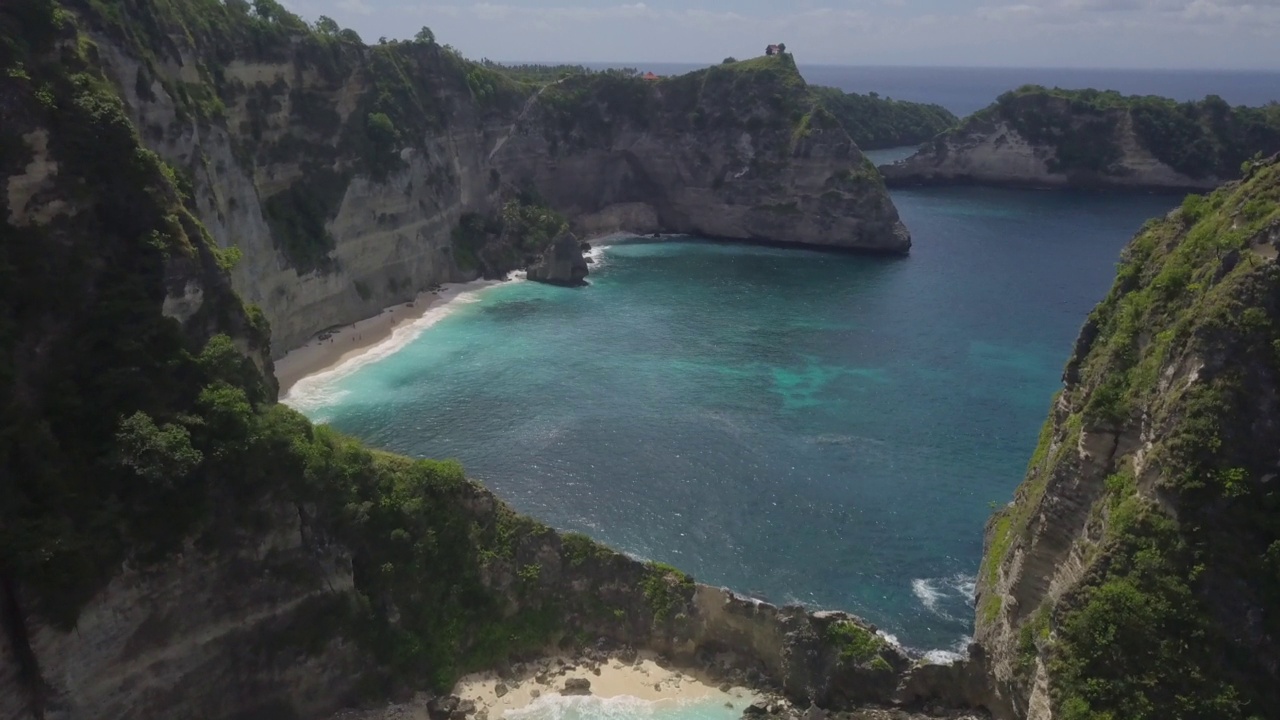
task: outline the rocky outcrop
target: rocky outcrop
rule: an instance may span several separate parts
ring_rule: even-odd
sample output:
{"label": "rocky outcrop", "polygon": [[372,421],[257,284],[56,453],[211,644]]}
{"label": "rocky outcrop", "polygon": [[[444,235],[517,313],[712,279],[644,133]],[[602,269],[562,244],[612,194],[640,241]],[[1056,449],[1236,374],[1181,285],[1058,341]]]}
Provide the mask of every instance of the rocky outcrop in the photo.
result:
{"label": "rocky outcrop", "polygon": [[304,717],[324,715],[358,699],[357,680],[371,658],[354,644],[316,629],[344,611],[353,583],[350,558],[337,548],[322,548],[309,539],[295,508],[277,508],[272,514],[273,532],[256,538],[254,543],[214,554],[196,552],[146,572],[125,569],[87,605],[71,631],[50,626],[33,614],[26,616],[31,656],[38,662],[39,691],[33,698],[26,685],[0,678],[0,719],[46,717],[81,719],[177,716],[232,717],[287,712]]}
{"label": "rocky outcrop", "polygon": [[908,252],[911,242],[875,170],[834,117],[811,98],[789,55],[723,65],[658,82],[610,75],[566,79],[533,99],[510,137],[492,156],[504,179],[535,188],[578,227],[597,233],[621,230],[684,233],[713,237],[899,254]]}
{"label": "rocky outcrop", "polygon": [[[357,701],[357,679],[378,677],[376,648],[347,619],[352,609],[366,602],[353,578],[351,554],[299,520],[297,512],[282,507],[273,514],[271,532],[251,537],[231,555],[194,553],[139,573],[126,570],[86,606],[74,631],[59,630],[30,615],[26,620],[45,693],[41,700],[47,714],[70,719],[181,715],[227,718],[263,713],[302,718],[322,717]],[[501,543],[485,547],[480,571],[485,587],[510,601],[510,618],[554,606],[557,617],[540,644],[528,647],[525,658],[586,641],[593,647],[640,648],[662,653],[678,666],[703,669],[785,695],[798,706],[850,710],[866,706],[919,708],[969,700],[962,693],[938,688],[961,686],[967,671],[963,663],[953,666],[918,664],[858,619],[840,612],[811,612],[799,607],[782,608],[694,582],[674,569],[633,560],[577,536],[563,536],[515,515],[485,489],[467,483],[454,497],[440,498],[481,534]],[[6,663],[0,678],[0,719],[31,719],[13,664]],[[589,694],[590,686],[576,681],[564,694]]]}
{"label": "rocky outcrop", "polygon": [[1105,172],[1066,169],[1058,164],[1057,151],[1053,146],[1031,142],[1010,124],[999,120],[971,119],[955,130],[944,134],[924,145],[912,157],[878,168],[889,186],[970,184],[1055,189],[1071,187],[1115,187],[1139,189],[1210,189],[1222,181],[1215,177],[1197,179],[1186,176],[1159,162],[1134,141],[1132,137],[1118,131],[1111,139],[1125,148],[1125,153]]}
{"label": "rocky outcrop", "polygon": [[1159,98],[1124,97],[1112,92],[1051,90],[1029,86],[1002,96],[996,103],[924,145],[910,158],[879,168],[889,185],[972,184],[1041,188],[1115,188],[1193,190],[1211,189],[1238,175],[1241,163],[1253,154],[1280,151],[1280,126],[1261,109],[1231,108],[1213,97],[1199,103],[1179,104]]}
{"label": "rocky outcrop", "polygon": [[1149,223],[1125,251],[1114,289],[1088,318],[1024,481],[1012,503],[994,516],[986,528],[986,550],[977,590],[976,652],[991,676],[986,704],[999,718],[1126,717],[1248,717],[1259,708],[1280,707],[1280,587],[1265,574],[1279,551],[1275,487],[1275,435],[1280,424],[1280,374],[1274,353],[1280,346],[1280,268],[1276,263],[1280,224],[1280,158],[1249,164],[1244,182],[1224,186],[1206,198],[1193,195],[1170,217]]}
{"label": "rocky outcrop", "polygon": [[534,281],[567,286],[576,286],[584,284],[589,271],[588,265],[584,256],[581,243],[572,233],[566,232],[557,237],[544,252],[537,262],[528,268],[527,278]]}

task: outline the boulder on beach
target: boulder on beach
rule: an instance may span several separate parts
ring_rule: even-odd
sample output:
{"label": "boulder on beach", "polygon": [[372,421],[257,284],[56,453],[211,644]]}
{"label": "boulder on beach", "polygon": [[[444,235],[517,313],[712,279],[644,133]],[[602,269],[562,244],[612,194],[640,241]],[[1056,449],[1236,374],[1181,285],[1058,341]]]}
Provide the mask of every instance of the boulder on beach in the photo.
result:
{"label": "boulder on beach", "polygon": [[572,286],[583,285],[588,274],[588,267],[578,240],[571,232],[565,232],[554,239],[550,245],[536,262],[528,267],[527,278],[530,280],[559,285]]}
{"label": "boulder on beach", "polygon": [[428,717],[432,720],[448,720],[459,707],[460,700],[457,696],[449,695],[450,696],[435,697],[428,701],[427,706]]}
{"label": "boulder on beach", "polygon": [[565,681],[564,687],[561,692],[562,695],[587,695],[591,694],[591,685],[590,681],[584,678],[570,678]]}

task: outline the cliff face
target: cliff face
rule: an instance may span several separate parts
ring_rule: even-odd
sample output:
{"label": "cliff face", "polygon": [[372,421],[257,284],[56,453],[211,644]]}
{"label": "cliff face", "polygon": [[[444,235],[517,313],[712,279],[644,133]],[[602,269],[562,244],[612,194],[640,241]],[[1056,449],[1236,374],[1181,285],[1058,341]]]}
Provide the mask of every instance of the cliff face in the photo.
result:
{"label": "cliff face", "polygon": [[[543,153],[588,151],[604,164],[626,160],[589,147],[581,125],[613,114],[577,116],[549,137],[546,110],[555,90],[541,95],[430,44],[361,47],[344,34],[320,37],[269,0],[249,6],[220,0],[87,2],[16,0],[0,5],[0,223],[0,640],[0,718],[317,717],[351,703],[418,689],[447,690],[459,673],[601,638],[757,673],[796,698],[830,704],[893,703],[913,664],[854,618],[757,604],[700,586],[674,568],[638,562],[518,516],[447,462],[413,461],[370,450],[275,403],[267,320],[279,321],[285,343],[414,291],[416,284],[473,274],[454,229],[502,199],[514,226],[562,233],[564,220],[506,195],[550,193],[570,175],[549,176],[550,189],[520,187]],[[852,144],[798,106],[788,151],[764,150],[722,120],[706,141],[723,140],[804,189],[795,202],[839,209],[801,228],[810,237],[873,244],[877,221],[891,236],[898,228],[880,187],[842,174],[828,191],[813,152],[840,152],[839,168],[861,160]],[[589,195],[590,210],[566,205],[576,221],[635,209],[674,222],[698,215],[683,187],[662,196]],[[722,186],[753,202],[792,195],[769,185],[761,167],[736,167]],[[752,115],[748,131],[781,133],[783,122]],[[720,199],[731,225],[764,210],[739,211]],[[656,103],[659,86],[623,78]],[[656,166],[683,173],[682,158],[669,153]],[[530,141],[518,132],[527,118],[543,135]],[[243,304],[234,284],[262,306]],[[739,101],[759,107],[744,85]],[[716,172],[696,176],[714,187]]]}
{"label": "cliff face", "polygon": [[103,66],[119,88],[146,144],[182,173],[192,186],[195,210],[220,247],[238,247],[243,256],[231,275],[244,300],[262,308],[273,330],[272,351],[277,357],[323,329],[361,319],[437,283],[474,278],[479,269],[457,259],[452,234],[467,213],[491,214],[514,193],[533,194],[564,214],[580,236],[623,230],[703,233],[717,237],[904,253],[910,240],[875,173],[843,130],[825,114],[812,122],[814,100],[788,57],[763,59],[657,82],[606,74],[574,77],[541,89],[472,63],[433,43],[394,43],[369,47],[196,0],[158,7],[141,0],[122,4],[118,19],[101,16],[89,0],[69,0],[90,30]]}
{"label": "cliff face", "polygon": [[1204,190],[1239,176],[1240,163],[1256,153],[1268,154],[1280,150],[1280,107],[1234,109],[1216,97],[1183,105],[1159,98],[1124,97],[1112,92],[1051,90],[1029,86],[1002,96],[996,103],[924,145],[909,159],[880,168],[887,182],[894,185],[967,183],[1051,188],[1070,187],[1100,187]]}
{"label": "cliff face", "polygon": [[678,77],[655,81],[612,75],[565,79],[535,96],[512,134],[493,155],[504,180],[536,188],[552,205],[566,213],[583,233],[597,233],[623,229],[700,234],[713,237],[899,253],[907,252],[911,242],[874,169],[831,114],[816,104],[788,55],[722,65]]}
{"label": "cliff face", "polygon": [[[173,27],[165,27],[164,43],[153,47],[122,37],[108,25],[94,33],[104,68],[117,84],[146,144],[190,178],[197,213],[221,248],[237,247],[243,256],[231,272],[235,289],[246,301],[262,308],[272,328],[272,351],[277,357],[323,329],[368,317],[435,284],[474,277],[453,261],[451,234],[464,212],[490,210],[499,190],[487,155],[507,133],[523,91],[513,87],[487,109],[476,101],[457,58],[436,47],[371,50],[335,41],[318,46],[314,39],[265,52],[236,46],[234,34],[221,40],[237,50],[228,62],[225,47],[207,47]],[[377,72],[413,72],[415,85],[396,98],[404,114],[418,114],[386,147],[369,148],[366,125],[381,88]],[[193,86],[217,97],[217,111],[203,117],[176,94]],[[360,157],[365,152],[382,154],[376,169]]]}
{"label": "cliff face", "polygon": [[[440,613],[439,606],[416,609],[405,604],[424,591],[406,586],[374,598],[358,578],[367,559],[325,541],[317,526],[300,520],[296,508],[272,508],[272,530],[217,553],[193,552],[143,571],[125,570],[85,607],[73,632],[64,632],[29,617],[30,651],[40,664],[40,712],[59,718],[205,717],[224,718],[259,716],[313,718],[409,689],[441,688],[430,673],[482,669],[549,650],[605,645],[660,651],[682,666],[704,668],[723,677],[758,677],[756,684],[784,693],[799,703],[837,709],[922,703],[919,695],[899,693],[938,668],[918,666],[857,619],[841,613],[809,613],[800,608],[779,608],[696,583],[672,567],[637,562],[576,535],[564,536],[515,515],[485,490],[463,482],[432,498],[475,528],[475,542],[458,560],[476,589],[503,599],[503,610],[485,625],[449,639],[466,647],[455,669],[421,664],[406,676],[382,643],[410,630],[418,613]],[[32,719],[27,683],[0,674],[0,719]],[[385,638],[366,624],[369,602],[399,616]],[[6,659],[5,672],[18,667]]]}
{"label": "cliff face", "polygon": [[979,578],[976,639],[993,676],[993,706],[1001,717],[1054,718],[1262,717],[1280,704],[1280,574],[1280,493],[1277,489],[1275,437],[1280,421],[1280,274],[1276,261],[1280,230],[1280,158],[1250,165],[1245,181],[1188,200],[1166,219],[1150,222],[1125,251],[1116,284],[1083,328],[1024,483],[1009,507],[996,514],[987,527],[986,556]]}
{"label": "cliff face", "polygon": [[[296,509],[287,506],[271,508],[271,532],[249,535],[214,552],[190,551],[169,562],[140,569],[125,568],[85,606],[71,632],[44,622],[34,613],[25,615],[29,657],[37,666],[38,679],[0,676],[0,719],[32,718],[227,717],[261,716],[318,717],[360,699],[359,679],[373,661],[357,644],[337,635],[319,635],[308,625],[330,623],[341,615],[354,586],[350,556],[340,548],[320,548],[301,523]],[[8,652],[2,655],[6,671],[20,667]]]}

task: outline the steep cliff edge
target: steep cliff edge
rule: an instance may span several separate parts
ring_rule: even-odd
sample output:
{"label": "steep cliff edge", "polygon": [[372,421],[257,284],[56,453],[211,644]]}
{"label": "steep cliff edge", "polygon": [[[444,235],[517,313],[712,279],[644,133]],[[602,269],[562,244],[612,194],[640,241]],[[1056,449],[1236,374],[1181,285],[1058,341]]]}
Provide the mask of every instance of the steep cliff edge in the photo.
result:
{"label": "steep cliff edge", "polygon": [[[264,0],[242,37],[226,14],[241,4],[203,3],[178,37],[169,34],[177,2],[55,3],[50,0],[11,0],[0,9],[0,496],[0,719],[161,717],[318,718],[341,707],[415,690],[445,691],[459,673],[558,648],[606,640],[659,650],[690,664],[711,661],[752,673],[798,700],[839,707],[900,702],[896,690],[918,673],[912,661],[853,617],[759,604],[698,585],[674,568],[634,561],[580,536],[564,536],[517,514],[465,477],[457,463],[411,460],[373,451],[276,403],[267,318],[235,294],[230,275],[254,279],[260,252],[315,263],[307,276],[320,279],[344,261],[333,237],[308,235],[319,177],[348,174],[340,207],[383,192],[406,192],[417,170],[457,167],[453,154],[421,160],[423,148],[388,145],[408,124],[393,88],[370,99],[360,129],[334,130],[341,153],[331,166],[318,139],[267,170],[254,158],[294,141],[271,135],[279,96],[239,89],[227,74],[280,79],[279,66],[215,70],[180,52],[209,42],[228,54],[251,51],[264,64],[277,52],[309,58],[294,74],[326,81],[326,64],[356,52],[340,38],[292,40],[296,19]],[[209,82],[225,82],[245,109],[250,136],[259,119],[260,142],[248,147],[224,126],[234,107],[206,92]],[[500,105],[504,96],[482,76],[447,76]],[[288,237],[321,245],[270,245],[255,223],[300,231]],[[260,202],[268,221],[243,209],[273,182],[279,190]],[[444,49],[395,50],[448,64]],[[234,243],[225,245],[199,219],[207,214]],[[450,98],[416,86],[400,99]],[[300,108],[312,100],[295,87],[283,96]],[[151,111],[178,118],[176,125],[148,122]],[[121,72],[134,78],[126,88],[115,85]]]}
{"label": "steep cliff edge", "polygon": [[880,168],[887,182],[894,185],[967,183],[1040,187],[1106,187],[1156,189],[1209,189],[1238,176],[1241,163],[1258,153],[1266,155],[1280,151],[1280,104],[1262,108],[1232,107],[1214,95],[1196,103],[1178,103],[1164,98],[1124,96],[1110,91],[1073,91],[1027,86],[1001,96],[996,103],[966,119],[960,126],[933,139],[907,160]]}
{"label": "steep cliff edge", "polygon": [[907,253],[911,242],[876,172],[832,114],[822,107],[800,76],[791,56],[782,55],[724,64],[680,76],[653,80],[617,73],[570,77],[549,86],[534,97],[509,138],[495,151],[492,159],[505,181],[535,189],[553,207],[566,214],[579,232],[593,234],[628,229],[699,234],[712,237],[896,253]]}
{"label": "steep cliff edge", "polygon": [[273,329],[272,353],[277,357],[325,328],[362,319],[437,283],[474,278],[481,268],[459,261],[451,236],[467,214],[492,215],[515,193],[535,194],[567,217],[580,236],[617,230],[695,232],[721,237],[903,253],[910,241],[873,169],[830,115],[814,112],[815,103],[789,56],[738,63],[736,71],[717,69],[653,83],[618,73],[591,73],[548,84],[519,81],[492,66],[472,63],[433,41],[395,42],[366,46],[349,32],[310,27],[273,3],[247,3],[64,0],[94,43],[95,58],[117,85],[146,145],[166,160],[190,186],[194,210],[221,248],[237,248],[243,259],[231,273],[237,292],[264,312]]}
{"label": "steep cliff edge", "polygon": [[1004,718],[1268,718],[1280,704],[1280,463],[1275,444],[1280,418],[1280,157],[1245,165],[1245,179],[1203,197],[1191,196],[1167,218],[1149,222],[1125,251],[1112,292],[1088,318],[1064,375],[1064,384],[1014,502],[994,516],[987,527],[986,555],[979,578],[976,640],[993,675],[993,708]]}

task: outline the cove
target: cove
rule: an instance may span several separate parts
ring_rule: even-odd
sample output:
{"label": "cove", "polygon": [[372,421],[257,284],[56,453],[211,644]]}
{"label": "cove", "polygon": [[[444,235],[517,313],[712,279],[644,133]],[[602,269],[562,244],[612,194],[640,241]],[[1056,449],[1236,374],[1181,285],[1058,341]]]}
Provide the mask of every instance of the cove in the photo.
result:
{"label": "cove", "polygon": [[604,248],[586,288],[569,289],[516,281],[474,293],[412,341],[355,370],[299,386],[287,401],[309,415],[384,449],[416,456],[457,458],[480,480],[519,509],[564,530],[582,531],[633,555],[676,564],[702,580],[768,599],[855,612],[915,649],[957,649],[972,631],[972,584],[982,552],[982,527],[994,503],[1006,503],[1020,480],[1077,330],[1111,282],[1119,250],[1144,220],[1172,208],[1175,197],[951,188],[897,191],[893,197],[916,242],[909,258],[883,258],[720,243],[691,238],[652,242],[636,239]]}

